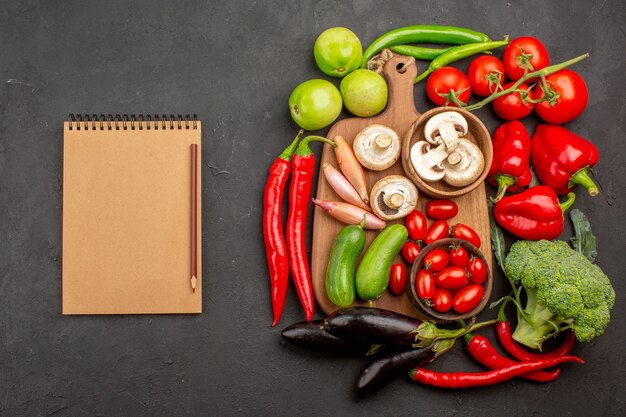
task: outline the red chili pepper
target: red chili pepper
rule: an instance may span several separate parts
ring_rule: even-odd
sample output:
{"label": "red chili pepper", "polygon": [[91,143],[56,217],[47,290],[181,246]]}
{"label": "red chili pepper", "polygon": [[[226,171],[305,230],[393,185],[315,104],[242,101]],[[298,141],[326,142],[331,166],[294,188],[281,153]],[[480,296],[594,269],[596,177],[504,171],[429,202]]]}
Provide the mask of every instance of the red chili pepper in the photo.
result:
{"label": "red chili pepper", "polygon": [[450,373],[437,372],[421,368],[416,368],[410,371],[409,375],[413,380],[424,384],[443,388],[456,389],[470,388],[472,387],[492,385],[509,380],[515,377],[523,375],[533,371],[544,369],[568,362],[576,362],[584,364],[583,360],[574,356],[561,356],[561,357],[531,362],[520,362],[513,365],[498,369],[485,372],[471,373],[462,372]]}
{"label": "red chili pepper", "polygon": [[[467,343],[468,352],[478,362],[492,370],[503,368],[519,363],[501,355],[489,341],[487,338],[481,335],[474,335],[468,332],[464,337]],[[550,372],[541,370],[528,373],[521,376],[522,378],[539,382],[548,382],[557,378],[561,371],[557,369]]]}
{"label": "red chili pepper", "polygon": [[297,292],[305,313],[307,321],[311,321],[314,313],[314,302],[310,270],[306,250],[306,225],[313,177],[315,169],[315,158],[309,147],[310,141],[322,141],[334,147],[335,143],[326,138],[318,136],[306,136],[299,145],[292,160],[293,173],[289,193],[289,210],[287,222],[287,244],[290,266]]}
{"label": "red chili pepper", "polygon": [[597,195],[600,191],[589,175],[592,167],[598,162],[599,156],[598,149],[590,142],[559,125],[539,124],[533,136],[531,143],[531,151],[532,163],[539,180],[545,185],[552,187],[558,195],[568,194],[577,183],[583,185],[591,196]]}
{"label": "red chili pepper", "polygon": [[538,354],[538,353],[529,352],[513,339],[510,326],[502,307],[497,317],[496,332],[499,340],[504,349],[512,356],[518,360],[523,361],[533,361],[553,358],[566,355],[570,353],[575,343],[575,333],[568,329],[565,338],[561,345],[554,350],[550,352]]}
{"label": "red chili pepper", "polygon": [[560,204],[557,196],[552,188],[545,186],[534,186],[520,193],[503,198],[494,205],[494,217],[500,225],[514,235],[528,240],[555,239],[560,235],[564,227],[564,219],[563,214],[575,201],[575,193],[569,193],[566,201]]}
{"label": "red chili pepper", "polygon": [[530,169],[530,164],[531,142],[529,134],[521,122],[514,120],[503,124],[495,131],[493,142],[493,158],[487,179],[493,185],[498,187],[498,191],[496,197],[492,200],[495,202],[499,201],[504,195],[507,190],[513,192],[529,185],[532,179],[532,175]]}
{"label": "red chili pepper", "polygon": [[291,159],[303,130],[300,130],[293,142],[278,156],[270,167],[267,181],[264,190],[263,231],[270,279],[273,314],[273,327],[278,323],[283,310],[288,283],[289,271],[289,264],[283,230],[282,204],[285,186],[291,170]]}

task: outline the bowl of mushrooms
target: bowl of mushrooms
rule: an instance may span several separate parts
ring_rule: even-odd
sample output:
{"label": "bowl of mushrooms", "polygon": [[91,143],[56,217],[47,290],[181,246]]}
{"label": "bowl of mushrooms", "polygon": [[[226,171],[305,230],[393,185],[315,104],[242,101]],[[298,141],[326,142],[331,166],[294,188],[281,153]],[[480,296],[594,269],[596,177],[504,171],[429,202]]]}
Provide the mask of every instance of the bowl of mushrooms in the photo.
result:
{"label": "bowl of mushrooms", "polygon": [[474,115],[466,110],[454,107],[438,107],[423,114],[412,124],[402,144],[402,162],[405,173],[415,184],[420,191],[434,198],[451,198],[463,195],[473,190],[485,180],[492,162],[493,152],[490,134],[482,122]]}

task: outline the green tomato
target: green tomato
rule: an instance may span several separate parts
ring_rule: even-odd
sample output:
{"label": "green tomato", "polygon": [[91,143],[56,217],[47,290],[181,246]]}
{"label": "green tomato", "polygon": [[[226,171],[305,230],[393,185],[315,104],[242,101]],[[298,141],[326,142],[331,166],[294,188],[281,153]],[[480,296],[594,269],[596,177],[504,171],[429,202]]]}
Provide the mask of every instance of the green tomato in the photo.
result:
{"label": "green tomato", "polygon": [[341,81],[340,88],[341,94],[345,107],[353,114],[360,117],[370,117],[377,114],[383,110],[387,104],[388,88],[384,78],[376,72],[365,69],[358,69],[347,76]]}
{"label": "green tomato", "polygon": [[341,95],[335,86],[328,81],[321,79],[314,79],[303,82],[294,89],[289,98],[289,102],[290,112],[293,119],[301,128],[312,131],[321,129],[332,123],[340,114],[342,107],[342,100]]}
{"label": "green tomato", "polygon": [[319,68],[327,75],[335,77],[343,77],[359,67],[362,59],[362,47],[358,38],[351,30],[341,27],[335,27],[326,30],[320,34],[315,43],[314,48],[314,57]]}

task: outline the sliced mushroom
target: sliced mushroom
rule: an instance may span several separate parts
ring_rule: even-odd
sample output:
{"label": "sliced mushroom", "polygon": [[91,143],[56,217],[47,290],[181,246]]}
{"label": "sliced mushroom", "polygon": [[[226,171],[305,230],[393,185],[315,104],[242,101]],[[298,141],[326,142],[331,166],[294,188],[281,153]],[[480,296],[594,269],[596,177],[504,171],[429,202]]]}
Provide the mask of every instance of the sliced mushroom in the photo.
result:
{"label": "sliced mushroom", "polygon": [[367,127],[360,132],[355,138],[353,145],[354,152],[361,165],[371,170],[380,171],[387,169],[395,163],[399,157],[401,152],[400,140],[398,134],[391,128],[379,124],[375,124]]}
{"label": "sliced mushroom", "polygon": [[431,182],[438,181],[444,178],[445,172],[442,164],[447,159],[449,154],[444,143],[433,149],[426,141],[419,141],[412,146],[410,154],[411,163],[420,178],[427,182]]}
{"label": "sliced mushroom", "polygon": [[414,184],[406,177],[398,175],[391,175],[381,179],[373,186],[370,197],[371,208],[377,216],[384,220],[391,220],[401,218],[407,216],[416,206],[418,198],[418,191]]}
{"label": "sliced mushroom", "polygon": [[447,111],[435,115],[429,118],[424,128],[424,134],[426,141],[434,145],[440,144],[443,140],[448,145],[449,151],[453,150],[450,145],[455,145],[459,137],[467,134],[468,130],[468,125],[467,121],[459,112],[453,111]]}
{"label": "sliced mushroom", "polygon": [[460,139],[455,150],[456,151],[450,153],[448,157],[443,163],[444,176],[443,178],[445,182],[453,186],[462,187],[471,184],[480,176],[483,171],[485,166],[484,157],[479,147],[467,139]]}

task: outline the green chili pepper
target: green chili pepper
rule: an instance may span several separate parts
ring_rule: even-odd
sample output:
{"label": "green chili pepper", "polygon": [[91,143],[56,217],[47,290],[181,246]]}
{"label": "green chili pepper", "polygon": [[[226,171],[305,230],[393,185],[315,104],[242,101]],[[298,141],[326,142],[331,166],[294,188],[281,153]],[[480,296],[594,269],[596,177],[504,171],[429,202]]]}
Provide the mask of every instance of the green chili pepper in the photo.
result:
{"label": "green chili pepper", "polygon": [[431,62],[427,70],[422,73],[416,78],[415,83],[417,83],[436,70],[457,61],[474,55],[478,53],[487,51],[507,45],[509,43],[507,35],[504,40],[499,41],[475,43],[458,46],[450,48],[444,53],[440,55]]}
{"label": "green chili pepper", "polygon": [[366,68],[367,62],[377,53],[388,46],[416,43],[429,43],[455,45],[462,45],[470,43],[487,42],[492,41],[486,34],[465,28],[451,26],[429,25],[415,25],[395,29],[382,35],[372,42],[365,50],[361,64],[361,68]]}
{"label": "green chili pepper", "polygon": [[388,47],[392,52],[404,55],[414,57],[415,59],[422,60],[430,61],[436,58],[443,53],[447,51],[452,48],[433,48],[411,45],[396,45]]}

